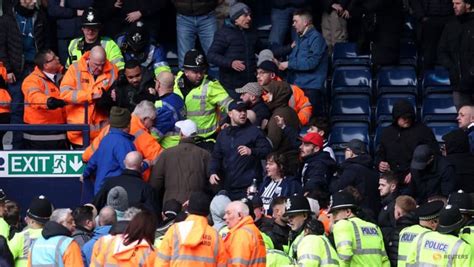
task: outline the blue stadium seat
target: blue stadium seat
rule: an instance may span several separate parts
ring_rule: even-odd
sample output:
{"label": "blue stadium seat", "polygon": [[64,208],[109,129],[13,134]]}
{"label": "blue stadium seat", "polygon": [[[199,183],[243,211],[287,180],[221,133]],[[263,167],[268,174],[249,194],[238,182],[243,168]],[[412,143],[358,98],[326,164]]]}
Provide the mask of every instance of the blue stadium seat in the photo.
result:
{"label": "blue stadium seat", "polygon": [[441,94],[445,93],[451,94],[452,90],[450,86],[449,72],[445,68],[441,67],[437,67],[434,69],[425,71],[422,82],[422,89],[425,96],[429,94]]}
{"label": "blue stadium seat", "polygon": [[395,66],[391,67],[384,67],[380,69],[377,75],[377,91],[378,95],[389,93],[394,94],[408,94],[417,95],[417,78],[415,70],[413,67],[405,66]]}
{"label": "blue stadium seat", "polygon": [[400,60],[399,64],[402,65],[406,65],[411,66],[416,68],[418,59],[416,46],[412,43],[408,43],[402,42],[400,48]]}
{"label": "blue stadium seat", "polygon": [[455,122],[430,122],[426,124],[429,128],[431,128],[435,136],[438,143],[445,143],[442,139],[443,135],[444,135],[454,130],[459,129],[457,123]]}
{"label": "blue stadium seat", "polygon": [[385,122],[379,123],[375,131],[374,140],[374,144],[373,142],[374,148],[373,146],[374,151],[377,151],[379,146],[380,142],[381,135],[384,128],[389,126],[392,123],[387,121]]}
{"label": "blue stadium seat", "polygon": [[370,55],[361,55],[357,53],[357,43],[336,43],[334,47],[333,55],[332,56],[332,60],[333,68],[340,66],[371,66],[371,60]]}
{"label": "blue stadium seat", "polygon": [[333,126],[329,139],[329,143],[331,147],[336,155],[336,158],[339,163],[345,158],[343,157],[345,148],[342,145],[348,142],[353,139],[359,139],[366,143],[366,144],[370,149],[369,127],[363,123],[338,123]]}
{"label": "blue stadium seat", "polygon": [[429,95],[424,98],[422,108],[422,113],[421,113],[424,123],[431,122],[452,122],[456,120],[457,113],[453,101],[452,95],[448,94],[432,94],[434,95]]}
{"label": "blue stadium seat", "polygon": [[332,95],[345,94],[363,94],[372,95],[372,76],[369,68],[361,66],[343,66],[335,69],[333,74],[332,81]]}
{"label": "blue stadium seat", "polygon": [[416,113],[416,96],[409,94],[404,95],[402,94],[384,94],[378,98],[375,112],[376,114],[376,123],[379,124],[385,122],[392,122],[392,115],[393,105],[398,101],[402,99],[407,99],[413,106]]}
{"label": "blue stadium seat", "polygon": [[331,112],[331,119],[333,123],[340,122],[364,122],[370,125],[371,121],[371,111],[370,100],[369,96],[365,95],[340,95],[335,97],[332,101]]}

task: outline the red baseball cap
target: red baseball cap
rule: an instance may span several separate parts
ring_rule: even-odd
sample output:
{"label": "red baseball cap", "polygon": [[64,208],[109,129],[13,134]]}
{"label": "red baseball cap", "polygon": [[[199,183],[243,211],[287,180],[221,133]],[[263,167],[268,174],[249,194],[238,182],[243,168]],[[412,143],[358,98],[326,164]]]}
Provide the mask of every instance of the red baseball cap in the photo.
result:
{"label": "red baseball cap", "polygon": [[309,143],[313,144],[317,146],[321,149],[323,148],[323,139],[321,135],[317,133],[308,133],[301,139],[303,143]]}

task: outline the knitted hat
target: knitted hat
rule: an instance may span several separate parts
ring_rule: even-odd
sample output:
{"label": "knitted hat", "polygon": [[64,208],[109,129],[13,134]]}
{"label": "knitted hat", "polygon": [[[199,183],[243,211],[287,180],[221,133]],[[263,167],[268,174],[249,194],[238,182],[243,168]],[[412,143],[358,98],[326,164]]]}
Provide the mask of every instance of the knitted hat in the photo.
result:
{"label": "knitted hat", "polygon": [[193,192],[190,197],[189,200],[188,212],[191,214],[199,215],[204,216],[208,216],[210,212],[210,207],[211,199],[208,195],[203,192]]}
{"label": "knitted hat", "polygon": [[128,194],[126,190],[123,187],[119,186],[114,186],[109,192],[107,196],[107,205],[112,207],[116,210],[124,212],[129,207],[128,198]]}
{"label": "knitted hat", "polygon": [[258,65],[258,68],[263,70],[269,72],[277,73],[278,72],[278,68],[276,64],[272,61],[268,60],[266,60],[262,62]]}
{"label": "knitted hat", "polygon": [[26,210],[26,215],[30,218],[41,223],[45,223],[49,220],[53,210],[53,208],[51,203],[45,196],[41,195],[33,199],[27,211]]}
{"label": "knitted hat", "polygon": [[262,62],[267,61],[272,61],[273,63],[274,56],[273,52],[269,49],[265,49],[261,51],[260,52],[258,55],[257,66],[259,66]]}
{"label": "knitted hat", "polygon": [[165,202],[163,206],[163,213],[168,217],[170,217],[175,218],[180,211],[181,213],[182,208],[182,204],[178,201],[175,199],[170,199]]}
{"label": "knitted hat", "polygon": [[243,93],[248,93],[250,94],[258,97],[262,95],[262,91],[263,91],[262,87],[256,82],[250,82],[246,84],[241,88],[239,88],[235,89],[235,92],[238,93],[242,94]]}
{"label": "knitted hat", "polygon": [[110,127],[117,128],[122,128],[122,129],[127,127],[130,125],[131,115],[129,110],[125,108],[121,108],[115,106],[111,108],[109,122],[110,120]]}
{"label": "knitted hat", "polygon": [[231,6],[229,10],[229,16],[231,21],[233,22],[241,16],[241,15],[246,14],[250,14],[251,12],[250,8],[245,4],[243,3],[237,2]]}

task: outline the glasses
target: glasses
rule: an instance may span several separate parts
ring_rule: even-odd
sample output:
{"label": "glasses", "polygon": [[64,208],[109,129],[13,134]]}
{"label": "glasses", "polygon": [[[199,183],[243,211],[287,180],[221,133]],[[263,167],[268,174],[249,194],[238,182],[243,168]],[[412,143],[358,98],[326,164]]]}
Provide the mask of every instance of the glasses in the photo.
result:
{"label": "glasses", "polygon": [[59,57],[55,55],[52,59],[46,61],[45,63],[49,63],[55,60],[59,59]]}

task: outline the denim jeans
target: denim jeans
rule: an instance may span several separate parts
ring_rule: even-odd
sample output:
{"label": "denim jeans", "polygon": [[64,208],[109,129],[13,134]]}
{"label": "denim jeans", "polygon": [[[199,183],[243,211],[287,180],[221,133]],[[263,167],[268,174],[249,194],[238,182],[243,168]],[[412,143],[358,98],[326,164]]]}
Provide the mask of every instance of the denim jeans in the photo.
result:
{"label": "denim jeans", "polygon": [[196,36],[199,36],[200,43],[203,50],[206,55],[213,41],[214,35],[217,29],[217,22],[214,10],[208,14],[200,16],[188,16],[177,14],[176,18],[177,30],[177,46],[179,65],[180,70],[183,65],[184,57],[187,51],[188,51],[196,47],[195,46]]}
{"label": "denim jeans", "polygon": [[[269,44],[279,46],[284,45],[285,38],[287,33],[290,29],[292,22],[293,13],[296,9],[293,7],[287,7],[289,8],[282,9],[272,8],[271,13],[271,21],[272,25],[271,30],[269,36]],[[291,27],[292,40],[295,40],[296,35],[295,30]]]}

